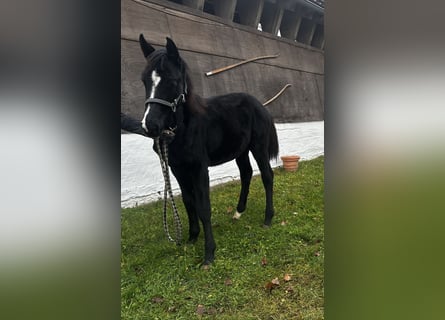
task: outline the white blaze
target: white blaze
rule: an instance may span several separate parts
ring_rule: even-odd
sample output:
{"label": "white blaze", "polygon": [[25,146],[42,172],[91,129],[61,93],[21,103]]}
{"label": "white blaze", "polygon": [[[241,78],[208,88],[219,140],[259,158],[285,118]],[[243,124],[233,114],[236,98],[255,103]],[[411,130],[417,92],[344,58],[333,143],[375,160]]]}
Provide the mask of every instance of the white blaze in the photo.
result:
{"label": "white blaze", "polygon": [[[160,82],[161,80],[161,78],[156,71],[154,69],[151,75],[152,81],[152,87],[150,95],[149,99],[150,98],[154,98],[155,96],[155,92],[156,88]],[[148,130],[146,126],[146,118],[149,112],[150,108],[150,107],[148,104],[143,118],[141,122],[143,127],[145,131],[149,131]]]}

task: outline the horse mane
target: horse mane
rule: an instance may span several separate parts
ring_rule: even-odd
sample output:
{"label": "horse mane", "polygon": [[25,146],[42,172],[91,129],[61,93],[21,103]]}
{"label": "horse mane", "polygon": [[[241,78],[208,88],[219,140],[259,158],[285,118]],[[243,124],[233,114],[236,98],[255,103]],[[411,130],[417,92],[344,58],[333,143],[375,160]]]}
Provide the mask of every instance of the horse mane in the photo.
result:
{"label": "horse mane", "polygon": [[[207,107],[205,101],[202,97],[195,93],[193,84],[190,77],[189,73],[189,69],[187,63],[179,56],[179,64],[180,70],[185,76],[186,81],[187,85],[187,90],[186,101],[185,105],[189,112],[193,114],[201,114],[205,113]],[[166,50],[162,48],[151,53],[147,58],[147,67],[144,71],[143,76],[144,77],[148,71],[153,69],[159,65],[162,71],[166,59],[168,59]]]}
{"label": "horse mane", "polygon": [[188,68],[184,61],[186,76],[187,88],[186,105],[189,111],[193,114],[201,114],[205,113],[207,105],[206,104],[204,99],[200,96],[194,92],[194,87],[188,72]]}

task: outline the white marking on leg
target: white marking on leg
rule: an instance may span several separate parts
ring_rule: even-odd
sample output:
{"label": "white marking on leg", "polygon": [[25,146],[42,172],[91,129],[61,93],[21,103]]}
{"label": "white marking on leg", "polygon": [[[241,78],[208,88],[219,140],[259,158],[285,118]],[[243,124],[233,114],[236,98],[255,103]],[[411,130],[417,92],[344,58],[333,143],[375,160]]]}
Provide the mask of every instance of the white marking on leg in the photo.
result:
{"label": "white marking on leg", "polygon": [[238,220],[239,220],[242,214],[237,211],[236,211],[234,215],[233,214],[233,219]]}
{"label": "white marking on leg", "polygon": [[[154,69],[151,75],[152,83],[152,87],[150,95],[149,99],[150,98],[154,98],[155,96],[155,91],[157,87],[161,80],[161,78],[156,71]],[[146,126],[146,118],[150,110],[150,106],[148,104],[145,113],[141,122],[143,127],[145,131],[149,131],[148,130]]]}

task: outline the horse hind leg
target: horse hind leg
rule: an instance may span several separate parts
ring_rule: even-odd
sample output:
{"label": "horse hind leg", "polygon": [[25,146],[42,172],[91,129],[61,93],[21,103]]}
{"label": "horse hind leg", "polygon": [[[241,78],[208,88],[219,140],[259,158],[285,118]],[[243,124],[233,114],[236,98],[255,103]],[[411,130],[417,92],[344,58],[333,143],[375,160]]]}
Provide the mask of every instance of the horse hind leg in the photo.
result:
{"label": "horse hind leg", "polygon": [[273,196],[273,184],[274,174],[269,162],[269,158],[267,154],[264,150],[259,151],[252,151],[252,152],[260,170],[261,174],[262,181],[265,189],[266,197],[266,204],[264,226],[268,227],[271,225],[272,219],[274,215]]}
{"label": "horse hind leg", "polygon": [[240,171],[241,185],[241,189],[236,213],[234,214],[233,219],[239,219],[246,208],[247,199],[249,192],[250,184],[252,176],[253,171],[250,163],[249,156],[249,152],[248,150],[235,160]]}

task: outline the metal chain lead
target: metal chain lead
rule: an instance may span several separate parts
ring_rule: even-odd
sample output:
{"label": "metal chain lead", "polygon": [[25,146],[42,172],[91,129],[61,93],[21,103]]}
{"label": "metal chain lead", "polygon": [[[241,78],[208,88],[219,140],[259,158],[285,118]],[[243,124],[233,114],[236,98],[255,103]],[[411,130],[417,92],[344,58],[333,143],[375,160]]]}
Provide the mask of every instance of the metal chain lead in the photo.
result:
{"label": "metal chain lead", "polygon": [[167,190],[170,196],[170,199],[173,210],[173,216],[175,224],[176,230],[176,242],[179,246],[180,245],[182,238],[182,227],[180,219],[176,205],[174,199],[171,185],[169,169],[168,164],[168,143],[164,140],[163,146],[165,166],[167,171],[166,180]]}
{"label": "metal chain lead", "polygon": [[[182,244],[181,243],[182,237],[182,227],[180,219],[176,205],[174,201],[173,194],[171,186],[168,163],[168,143],[164,140],[161,147],[159,142],[159,138],[155,138],[155,146],[157,150],[159,156],[165,184],[164,187],[164,193],[163,216],[163,220],[164,230],[169,241],[174,242],[178,245]],[[176,232],[176,240],[171,237],[168,226],[167,219],[167,193],[169,196],[173,211],[173,215]]]}
{"label": "metal chain lead", "polygon": [[155,138],[155,146],[157,150],[160,161],[162,171],[164,180],[164,193],[163,214],[163,222],[164,230],[166,234],[169,241],[174,242],[175,240],[171,237],[168,229],[167,218],[167,196],[166,175],[165,161],[162,158],[162,154],[161,149],[159,143],[159,138]]}

